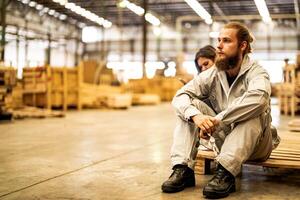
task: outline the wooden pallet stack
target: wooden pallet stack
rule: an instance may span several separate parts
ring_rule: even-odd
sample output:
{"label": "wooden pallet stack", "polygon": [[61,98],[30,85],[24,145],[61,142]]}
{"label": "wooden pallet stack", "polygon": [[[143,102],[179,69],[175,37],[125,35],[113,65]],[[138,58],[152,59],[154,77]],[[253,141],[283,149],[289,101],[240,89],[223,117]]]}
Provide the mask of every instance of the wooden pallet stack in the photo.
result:
{"label": "wooden pallet stack", "polygon": [[289,131],[293,131],[300,132],[300,119],[292,119],[294,120],[289,121],[288,126]]}
{"label": "wooden pallet stack", "polygon": [[80,88],[82,81],[82,77],[81,66],[74,68],[70,68],[64,67],[58,68],[48,66],[25,68],[23,68],[23,92],[24,104],[27,105],[37,107],[43,107],[48,109],[55,108],[61,108],[66,111],[68,107],[76,107],[80,110],[81,109]]}
{"label": "wooden pallet stack", "polygon": [[[183,85],[178,79],[177,77],[156,77],[152,79],[150,79],[130,80],[128,88],[128,90],[132,92],[134,96],[133,98],[133,102],[138,105],[141,104],[156,104],[160,102],[161,101],[171,101],[176,93]],[[139,101],[135,101],[139,99],[142,99]],[[143,103],[143,98],[145,101],[145,103]]]}
{"label": "wooden pallet stack", "polygon": [[16,75],[16,71],[14,68],[10,67],[0,67],[0,112],[11,108],[12,106],[12,95],[13,87],[16,85],[17,81]]}
{"label": "wooden pallet stack", "polygon": [[162,95],[161,97],[162,101],[171,101],[176,93],[183,85],[176,76],[171,78],[167,78],[162,81]]}
{"label": "wooden pallet stack", "polygon": [[280,111],[286,115],[291,114],[291,116],[295,116],[295,114],[300,108],[300,72],[296,65],[292,64],[289,64],[284,67],[284,83],[278,86],[278,93],[279,105]]}
{"label": "wooden pallet stack", "polygon": [[126,86],[126,90],[132,93],[132,104],[135,105],[155,105],[161,102],[160,96],[161,90],[159,85],[159,81],[156,79],[148,79],[144,78],[142,79],[134,80],[130,80],[128,85]]}
{"label": "wooden pallet stack", "polygon": [[126,90],[122,87],[118,86],[102,85],[97,85],[93,84],[83,83],[81,88],[82,100],[82,106],[88,108],[128,108],[131,106],[132,102],[132,96],[131,94],[126,92]]}

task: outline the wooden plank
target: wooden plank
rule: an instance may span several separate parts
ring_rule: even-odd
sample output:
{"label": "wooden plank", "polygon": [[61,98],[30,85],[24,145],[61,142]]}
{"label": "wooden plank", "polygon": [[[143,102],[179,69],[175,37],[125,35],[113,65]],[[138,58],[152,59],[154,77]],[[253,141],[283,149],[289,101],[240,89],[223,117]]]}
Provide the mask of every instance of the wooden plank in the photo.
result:
{"label": "wooden plank", "polygon": [[300,157],[300,153],[296,152],[297,153],[291,152],[293,153],[279,152],[272,152],[271,155],[284,155],[290,157],[290,156],[295,157]]}
{"label": "wooden plank", "polygon": [[296,161],[300,161],[300,159],[295,157],[280,156],[276,155],[275,156],[271,155],[269,158],[269,159],[282,160],[287,160]]}
{"label": "wooden plank", "polygon": [[250,164],[262,166],[269,167],[283,168],[287,168],[300,169],[300,162],[298,161],[286,161],[280,160],[268,159],[267,161],[263,162],[252,162],[248,161],[246,164]]}
{"label": "wooden plank", "polygon": [[[277,149],[272,152],[270,158],[263,162],[252,161],[248,161],[244,164],[249,164],[263,166],[270,167],[289,168],[293,168],[300,169],[300,157],[298,153],[300,152],[300,151],[296,149]],[[197,159],[201,159],[205,158],[206,159],[212,160],[216,157],[213,151],[199,151],[197,155]],[[288,151],[284,153],[284,150]],[[290,153],[294,153],[295,154],[290,154]]]}
{"label": "wooden plank", "polygon": [[57,111],[53,111],[48,109],[41,109],[34,107],[29,107],[25,106],[27,107],[21,107],[23,108],[16,109],[12,111],[13,116],[15,119],[32,118],[37,118],[54,117],[63,117],[65,116],[64,112]]}
{"label": "wooden plank", "polygon": [[213,151],[198,151],[197,157],[207,158],[210,159],[214,159],[215,157],[215,155]]}
{"label": "wooden plank", "polygon": [[295,153],[300,153],[300,150],[296,149],[281,148],[279,148],[272,151],[273,152],[280,152]]}

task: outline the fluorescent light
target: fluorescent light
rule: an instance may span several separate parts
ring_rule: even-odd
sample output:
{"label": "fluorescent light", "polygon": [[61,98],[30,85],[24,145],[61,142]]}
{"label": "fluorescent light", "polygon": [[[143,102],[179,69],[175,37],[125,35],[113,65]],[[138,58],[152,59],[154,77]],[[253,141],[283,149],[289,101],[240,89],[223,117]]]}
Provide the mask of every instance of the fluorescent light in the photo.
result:
{"label": "fluorescent light", "polygon": [[[90,11],[87,10],[73,3],[69,3],[66,1],[64,1],[68,3],[64,4],[64,6],[65,8],[70,10],[76,13],[77,14],[82,16],[88,19],[89,20],[94,22],[105,27],[106,28],[108,28],[112,26],[112,22],[110,22],[110,21],[98,16]],[[52,0],[55,1],[60,1],[58,0]]]}
{"label": "fluorescent light", "polygon": [[[127,0],[122,0],[119,4],[120,7],[125,8],[125,7],[127,8],[136,14],[140,16],[142,16],[144,14],[145,10],[141,7],[136,5],[137,4],[132,3]],[[152,14],[150,13],[146,13],[145,16],[146,21],[147,21],[153,25],[155,26],[159,26],[160,24],[160,20]]]}
{"label": "fluorescent light", "polygon": [[24,4],[28,4],[29,2],[29,0],[22,0],[23,5]]}
{"label": "fluorescent light", "polygon": [[42,10],[43,8],[44,7],[40,4],[37,4],[36,7],[37,10]]}
{"label": "fluorescent light", "polygon": [[262,20],[266,23],[270,23],[272,20],[269,13],[268,8],[267,8],[265,0],[254,0],[257,8],[259,12],[260,16],[261,14]]}
{"label": "fluorescent light", "polygon": [[127,6],[129,2],[126,0],[122,0],[124,1],[120,1],[118,5],[118,6],[122,8],[126,8],[126,6]]}
{"label": "fluorescent light", "polygon": [[48,7],[44,7],[42,11],[41,12],[45,13],[49,11],[49,8]]}
{"label": "fluorescent light", "polygon": [[80,22],[76,25],[78,25],[78,27],[82,29],[83,28],[86,26],[84,23]]}
{"label": "fluorescent light", "polygon": [[30,1],[29,6],[31,7],[35,7],[37,3],[33,1]]}
{"label": "fluorescent light", "polygon": [[142,7],[138,6],[133,3],[129,3],[127,6],[128,10],[129,9],[138,15],[141,16],[143,15],[145,11],[144,10]]}
{"label": "fluorescent light", "polygon": [[68,0],[52,0],[53,2],[58,3],[63,6],[68,3]]}
{"label": "fluorescent light", "polygon": [[55,14],[55,10],[51,9],[48,11],[49,16],[50,15],[54,15]]}
{"label": "fluorescent light", "polygon": [[145,19],[153,25],[155,26],[159,26],[160,24],[160,20],[153,15],[149,13],[146,13],[145,15]]}
{"label": "fluorescent light", "polygon": [[62,14],[59,16],[60,21],[61,20],[64,20],[68,17],[66,15]]}
{"label": "fluorescent light", "polygon": [[186,3],[201,17],[207,24],[211,24],[212,22],[211,16],[198,1],[194,0],[185,0]]}

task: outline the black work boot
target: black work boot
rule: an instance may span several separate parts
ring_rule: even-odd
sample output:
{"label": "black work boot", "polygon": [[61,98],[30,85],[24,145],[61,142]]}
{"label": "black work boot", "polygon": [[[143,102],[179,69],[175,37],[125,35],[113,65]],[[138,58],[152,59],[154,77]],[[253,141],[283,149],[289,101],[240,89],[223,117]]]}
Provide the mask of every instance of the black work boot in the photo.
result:
{"label": "black work boot", "polygon": [[203,195],[207,198],[215,199],[220,198],[222,198],[228,196],[231,192],[235,192],[235,177],[221,165],[219,164],[215,175],[207,184],[204,188],[203,191]]}
{"label": "black work boot", "polygon": [[168,180],[163,183],[161,187],[163,192],[168,193],[173,193],[181,191],[185,188],[195,186],[195,178],[194,171],[185,165],[176,165],[173,167],[173,171],[171,175]]}

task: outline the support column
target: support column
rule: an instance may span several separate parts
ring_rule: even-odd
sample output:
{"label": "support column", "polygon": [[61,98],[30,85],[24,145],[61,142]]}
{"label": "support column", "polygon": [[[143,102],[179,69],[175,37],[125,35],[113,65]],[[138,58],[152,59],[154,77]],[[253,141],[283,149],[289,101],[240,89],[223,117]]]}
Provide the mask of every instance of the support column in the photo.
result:
{"label": "support column", "polygon": [[294,0],[294,4],[296,19],[297,36],[297,48],[298,52],[296,53],[300,54],[300,21],[299,6],[299,0]]}
{"label": "support column", "polygon": [[64,56],[65,62],[64,60],[64,65],[67,66],[68,60],[68,46],[67,48],[68,44],[67,39],[69,38],[65,37],[64,38],[64,42],[65,40],[64,47]]}
{"label": "support column", "polygon": [[271,27],[272,29],[271,25],[268,24],[267,27],[267,47],[268,59],[270,59],[271,49]]}
{"label": "support column", "polygon": [[102,61],[106,60],[106,49],[105,45],[106,47],[105,43],[106,45],[105,40],[105,29],[103,26],[101,29],[102,33],[102,37],[100,43],[101,46],[100,47],[101,56],[100,57]]}
{"label": "support column", "polygon": [[22,69],[19,65],[19,56],[20,42],[19,31],[19,27],[17,27],[16,34],[16,66],[14,67],[17,67],[17,74],[20,75],[22,74]]}
{"label": "support column", "polygon": [[156,41],[156,48],[157,60],[160,61],[161,59],[161,36],[157,36]]}
{"label": "support column", "polygon": [[119,54],[120,62],[123,62],[123,50],[124,52],[123,44],[124,46],[123,37],[123,15],[122,8],[118,7],[118,26],[120,35],[119,46]]}
{"label": "support column", "polygon": [[25,65],[27,68],[29,66],[28,55],[28,43],[27,30],[28,32],[27,26],[28,22],[25,18],[25,33],[26,31],[25,38],[25,53],[24,51],[25,55],[24,57]]}
{"label": "support column", "polygon": [[0,50],[0,62],[4,62],[5,51],[5,47],[6,39],[5,41],[6,24],[6,13],[7,1],[5,0],[0,0],[0,10],[1,16],[0,14],[1,20],[1,33]]}
{"label": "support column", "polygon": [[46,58],[45,63],[46,65],[50,65],[51,55],[51,34],[49,33],[47,34],[48,38],[48,48],[46,50]]}
{"label": "support column", "polygon": [[144,11],[143,20],[143,77],[146,77],[146,69],[145,65],[147,60],[147,30],[148,32],[147,27],[147,22],[145,16],[148,10],[148,0],[144,0],[143,2],[143,6],[145,13]]}
{"label": "support column", "polygon": [[75,39],[75,53],[74,51],[75,64],[74,62],[75,66],[78,66],[79,62],[78,60],[79,56],[78,58],[78,53],[79,43],[80,39],[76,38]]}
{"label": "support column", "polygon": [[131,56],[131,60],[134,61],[135,51],[135,40],[134,39],[130,39],[129,41],[130,49]]}

